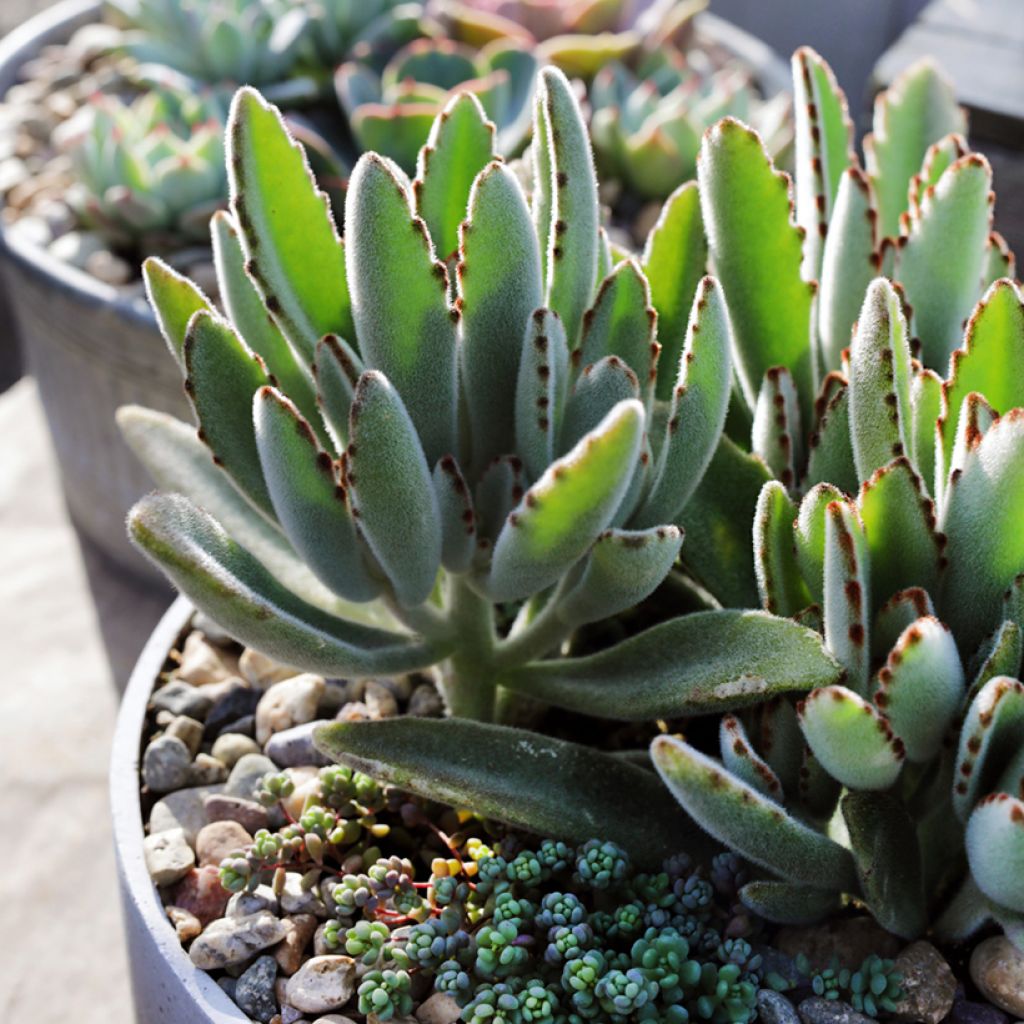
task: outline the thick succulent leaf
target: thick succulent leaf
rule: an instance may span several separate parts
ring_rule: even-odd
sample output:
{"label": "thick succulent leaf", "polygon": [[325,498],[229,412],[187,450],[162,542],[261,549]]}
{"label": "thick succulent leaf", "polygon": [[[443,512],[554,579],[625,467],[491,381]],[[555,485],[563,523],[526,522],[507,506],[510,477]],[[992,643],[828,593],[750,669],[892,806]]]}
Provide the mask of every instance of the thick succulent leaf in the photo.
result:
{"label": "thick succulent leaf", "polygon": [[757,134],[733,118],[725,118],[705,135],[698,163],[702,211],[716,273],[724,289],[736,345],[737,371],[749,406],[753,408],[762,379],[769,368],[782,365],[790,371],[802,398],[802,415],[810,423],[811,399],[815,389],[814,355],[811,344],[811,309],[815,287],[801,278],[802,234],[792,221],[788,176],[776,171]]}
{"label": "thick succulent leaf", "polygon": [[350,411],[357,383],[365,368],[362,362],[345,341],[334,335],[325,335],[317,345],[313,370],[317,388],[317,402],[321,418],[339,455],[344,451],[348,440]]}
{"label": "thick succulent leaf", "polygon": [[990,638],[979,648],[971,662],[970,685],[964,702],[970,704],[987,682],[997,676],[1019,677],[1022,660],[1024,656],[1024,631],[1016,621],[1006,620],[998,628]]}
{"label": "thick succulent leaf", "polygon": [[650,287],[651,302],[658,314],[658,340],[662,348],[658,364],[657,399],[668,400],[677,384],[678,369],[688,335],[688,324],[696,290],[707,266],[708,250],[700,208],[700,198],[696,182],[687,182],[675,190],[665,202],[659,217],[647,238],[641,260],[641,265]]}
{"label": "thick succulent leaf", "polygon": [[758,880],[748,883],[741,888],[738,895],[742,904],[763,919],[779,924],[800,925],[814,924],[828,917],[838,909],[840,902],[840,893],[798,884],[772,880]]}
{"label": "thick succulent leaf", "polygon": [[603,717],[636,720],[712,713],[758,703],[778,693],[806,690],[838,680],[842,670],[824,648],[818,635],[794,622],[754,611],[717,610],[690,614],[659,624],[595,654],[535,663],[501,673],[501,685],[565,709]]}
{"label": "thick succulent leaf", "polygon": [[958,159],[968,154],[970,150],[964,137],[956,133],[950,133],[929,146],[919,173],[915,174],[910,183],[908,199],[910,208],[919,207],[924,198],[928,187],[936,184],[944,171]]}
{"label": "thick succulent leaf", "polygon": [[799,397],[791,375],[785,367],[772,367],[766,373],[758,394],[755,406],[751,440],[751,450],[761,457],[786,488],[792,488],[796,481],[796,465],[800,462],[802,435],[800,422]]}
{"label": "thick succulent leaf", "polygon": [[1015,284],[1008,280],[999,280],[992,286],[971,315],[962,347],[953,352],[950,364],[949,380],[943,385],[939,423],[945,468],[949,466],[963,402],[971,392],[978,392],[999,415],[1024,405],[1024,298]]}
{"label": "thick succulent leaf", "polygon": [[675,521],[685,529],[688,539],[682,557],[687,570],[725,606],[752,608],[760,603],[753,561],[751,525],[760,491],[772,475],[761,459],[745,452],[730,439],[722,436],[700,484]]}
{"label": "thick succulent leaf", "polygon": [[353,623],[328,614],[287,590],[253,555],[233,541],[213,518],[180,495],[152,495],[139,502],[129,515],[128,529],[133,542],[168,575],[175,585],[234,638],[284,663],[327,676],[358,677],[407,672],[427,667],[450,653],[448,648],[403,635]]}
{"label": "thick succulent leaf", "polygon": [[960,344],[964,326],[976,302],[985,259],[985,252],[992,219],[992,172],[987,160],[979,154],[971,154],[954,163],[927,192],[919,210],[911,211],[908,236],[898,251],[896,271],[913,311],[912,328],[921,345],[922,360],[926,366],[942,371],[950,355]]}
{"label": "thick succulent leaf", "polygon": [[905,755],[902,743],[884,717],[858,694],[842,685],[819,688],[798,704],[798,713],[805,738],[814,755],[827,772],[850,790],[885,790],[895,782],[901,770]]}
{"label": "thick succulent leaf", "polygon": [[959,819],[965,823],[978,800],[992,790],[1002,775],[1009,761],[1018,754],[1024,739],[1024,684],[1008,677],[998,676],[986,683],[969,706],[960,734],[953,794],[953,806]]}
{"label": "thick succulent leaf", "polygon": [[795,531],[797,509],[779,481],[769,481],[763,488],[758,500],[753,529],[755,568],[762,607],[771,613],[791,617],[812,602],[812,596],[801,574],[797,558]]}
{"label": "thick succulent leaf", "polygon": [[1017,275],[1015,254],[1010,250],[1005,238],[998,232],[992,232],[989,237],[983,269],[982,280],[982,289],[985,290],[998,280],[1004,278],[1015,279]]}
{"label": "thick succulent leaf", "polygon": [[934,487],[936,472],[936,423],[941,411],[942,380],[934,371],[922,369],[915,373],[911,381],[910,395],[911,399],[911,447],[914,452],[914,463],[920,478],[933,488],[933,495],[937,501],[942,491]]}
{"label": "thick succulent leaf", "polygon": [[953,897],[936,920],[934,928],[936,933],[942,941],[961,942],[972,937],[992,920],[991,905],[987,899],[980,891],[969,873]]}
{"label": "thick succulent leaf", "polygon": [[545,304],[559,314],[564,324],[570,350],[577,346],[583,313],[590,303],[596,279],[599,242],[598,236],[599,214],[596,178],[592,151],[581,113],[570,83],[562,72],[547,66],[539,75],[536,95],[535,148],[550,147],[546,157],[538,157],[537,182],[544,196],[537,217],[547,211],[547,220],[537,220],[540,238],[545,249],[546,292]]}
{"label": "thick succulent leaf", "polygon": [[1024,568],[1024,532],[1018,528],[1019,511],[1024,505],[1024,413],[1013,409],[992,426],[972,447],[959,474],[953,474],[945,495],[940,527],[948,538],[948,566],[944,576],[940,611],[953,628],[962,652],[969,652],[1002,621],[1001,604],[1005,590]]}
{"label": "thick succulent leaf", "polygon": [[471,188],[475,178],[494,157],[494,125],[489,122],[477,97],[470,92],[458,92],[436,118],[426,143],[419,153],[416,178],[413,185],[417,211],[426,224],[438,255],[445,259],[454,254],[459,244],[459,227],[465,217]]}
{"label": "thick succulent leaf", "polygon": [[194,314],[202,310],[213,313],[213,307],[209,300],[193,282],[156,257],[150,257],[142,264],[142,274],[149,303],[154,312],[160,331],[172,354],[179,363],[184,365],[184,345],[188,324]]}
{"label": "thick succulent leaf", "polygon": [[[972,459],[974,451],[984,435],[999,417],[980,393],[971,392],[964,399],[958,415],[954,442],[948,465],[944,467],[942,477],[937,476],[935,484],[938,495],[938,508],[944,511],[949,492],[948,486],[956,482]],[[942,458],[940,435],[937,439],[937,460]]]}
{"label": "thick succulent leaf", "polygon": [[919,619],[926,617],[934,617],[934,607],[928,593],[920,587],[911,587],[894,594],[880,606],[875,616],[871,632],[872,648],[872,656],[877,659],[885,659],[905,630]]}
{"label": "thick succulent leaf", "polygon": [[801,575],[806,584],[812,599],[819,605],[823,605],[827,506],[836,501],[842,501],[844,496],[838,489],[830,484],[822,483],[811,489],[802,500],[793,530],[797,564]]}
{"label": "thick succulent leaf", "polygon": [[757,708],[756,746],[760,755],[776,775],[786,792],[796,791],[801,771],[801,750],[806,749],[793,702],[785,697],[774,697]]}
{"label": "thick succulent leaf", "polygon": [[905,630],[890,653],[885,666],[879,671],[874,703],[886,716],[898,736],[902,739],[908,760],[921,763],[928,762],[938,754],[948,730],[961,706],[965,691],[964,675],[956,645],[947,627],[932,617],[920,619]]}
{"label": "thick succulent leaf", "polygon": [[719,730],[719,743],[723,765],[729,773],[746,783],[762,794],[782,804],[784,800],[783,788],[779,779],[769,765],[757,754],[740,720],[731,713],[722,717]]}
{"label": "thick succulent leaf", "polygon": [[910,397],[911,359],[907,328],[898,294],[888,279],[878,278],[869,286],[859,317],[850,350],[850,375],[849,394],[851,434],[856,468],[860,481],[868,480],[875,471],[897,456],[906,455],[913,459]]}
{"label": "thick succulent leaf", "polygon": [[527,492],[519,506],[510,514],[496,542],[489,585],[496,601],[524,598],[556,582],[579,559],[609,525],[628,488],[639,453],[644,425],[643,407],[635,399],[621,403],[567,455],[553,463]]}
{"label": "thick succulent leaf", "polygon": [[398,393],[380,372],[368,371],[359,379],[350,414],[350,443],[346,453],[344,484],[348,487],[350,506],[372,551],[392,583],[399,601],[409,608],[424,602],[432,591],[440,564],[442,536],[438,503],[427,461],[410,417]]}
{"label": "thick succulent leaf", "polygon": [[364,556],[364,549],[344,489],[339,482],[336,468],[329,454],[321,449],[311,428],[292,403],[274,388],[265,387],[256,392],[253,402],[253,418],[258,453],[275,514],[290,542],[322,582],[334,592],[352,601],[369,601],[380,595],[380,584],[369,573]]}
{"label": "thick succulent leaf", "polygon": [[899,590],[918,585],[931,593],[936,584],[942,551],[942,540],[935,530],[936,522],[933,503],[926,495],[923,483],[905,457],[899,457],[878,471],[862,486],[858,501],[859,512],[864,525],[871,567],[871,604],[872,612]]}
{"label": "thick succulent leaf", "polygon": [[868,286],[879,271],[877,213],[869,180],[858,168],[848,168],[841,177],[822,257],[821,286],[818,314],[818,325],[823,366],[826,371],[838,370],[842,362],[842,352],[850,343],[852,329],[861,309]]}
{"label": "thick succulent leaf", "polygon": [[562,409],[568,376],[568,353],[564,329],[558,315],[546,309],[537,309],[531,316],[524,336],[515,393],[515,412],[516,450],[524,462],[530,479],[537,480],[555,458],[555,436],[561,421]]}
{"label": "thick succulent leaf", "polygon": [[478,532],[487,542],[493,543],[501,531],[508,516],[523,497],[523,482],[521,461],[515,456],[499,456],[492,461],[483,474],[476,488],[475,498]]}
{"label": "thick succulent leaf", "polygon": [[209,312],[201,311],[194,315],[188,326],[184,348],[186,375],[185,388],[197,416],[200,437],[210,448],[216,461],[256,507],[273,519],[273,510],[258,454],[252,418],[252,399],[257,389],[271,383],[261,359],[250,350],[227,323]]}
{"label": "thick succulent leaf", "polygon": [[[809,439],[808,467],[804,482],[804,486],[813,486],[820,483],[829,482],[850,494],[856,493],[859,483],[854,457],[851,435],[849,388],[841,377],[837,385],[826,392],[824,388],[815,406],[819,410],[818,426]],[[822,405],[822,397],[827,394],[827,398]]]}
{"label": "thick succulent leaf", "polygon": [[824,835],[791,817],[775,803],[742,781],[726,773],[720,764],[681,741],[669,736],[659,736],[652,743],[652,759],[665,784],[691,817],[715,838],[752,862],[768,869],[786,879],[830,891],[855,891],[857,883],[853,860],[848,851]]}
{"label": "thick succulent leaf", "polygon": [[524,193],[512,171],[498,162],[489,164],[472,185],[466,219],[461,231],[457,275],[462,324],[460,354],[474,470],[478,474],[494,457],[516,450],[516,392],[509,384],[518,378],[524,338],[533,313],[542,303],[540,251]]}
{"label": "thick succulent leaf", "polygon": [[731,356],[732,340],[728,313],[720,285],[712,277],[704,277],[698,285],[682,351],[678,358],[678,369],[652,486],[637,521],[649,526],[676,518],[695,492],[713,457],[722,432],[729,404],[732,378]]}
{"label": "thick succulent leaf", "polygon": [[805,230],[803,274],[808,279],[816,279],[820,276],[822,249],[843,171],[857,162],[853,146],[853,126],[848,113],[846,99],[827,63],[810,47],[801,47],[794,54],[791,61],[794,95],[795,147],[795,201],[796,223]]}
{"label": "thick succulent leaf", "polygon": [[[463,720],[426,721],[407,717],[376,722],[332,724],[318,728],[315,740],[321,751],[331,758],[354,767],[403,790],[521,828],[576,843],[597,837],[619,843],[642,866],[653,867],[680,849],[709,851],[710,844],[677,807],[651,772],[594,749],[518,729]],[[607,814],[610,803],[620,810],[614,815]]]}
{"label": "thick succulent leaf", "polygon": [[618,356],[637,376],[646,406],[653,391],[659,352],[656,340],[657,316],[652,306],[648,284],[638,264],[633,259],[621,263],[602,281],[593,304],[584,314],[582,340],[574,358],[584,367],[610,355]]}
{"label": "thick succulent leaf", "polygon": [[922,882],[921,859],[915,822],[900,799],[892,794],[852,792],[843,797],[842,809],[865,899],[875,918],[885,929],[905,939],[911,939],[920,935],[927,925],[925,895]]}
{"label": "thick succulent leaf", "polygon": [[848,503],[836,501],[827,506],[825,515],[824,604],[824,634],[828,648],[848,671],[850,686],[860,694],[866,694],[870,656],[868,637],[868,612],[870,599],[869,552],[864,526],[855,508]]}
{"label": "thick succulent leaf", "polygon": [[800,804],[805,813],[813,820],[820,822],[822,826],[831,821],[835,813],[842,790],[840,782],[833,777],[820,762],[806,742],[802,742],[800,771],[797,792]]}
{"label": "thick succulent leaf", "polygon": [[968,857],[973,878],[983,893],[996,903],[1017,912],[1024,912],[1024,797],[1000,792],[992,794],[980,802],[972,813],[967,825],[966,838]]}
{"label": "thick succulent leaf", "polygon": [[433,471],[433,480],[437,498],[442,534],[441,562],[448,570],[458,573],[465,572],[470,568],[477,541],[476,518],[471,494],[459,466],[454,457],[449,455],[439,460]]}
{"label": "thick succulent leaf", "polygon": [[300,361],[268,311],[245,269],[246,259],[238,231],[229,214],[219,210],[211,220],[211,232],[220,298],[230,321],[248,347],[262,358],[267,370],[283,393],[297,406],[304,417],[323,440],[324,430],[317,407],[316,395],[309,364]]}
{"label": "thick succulent leaf", "polygon": [[931,61],[922,61],[909,69],[876,99],[872,134],[865,139],[864,146],[867,170],[872,179],[879,202],[881,233],[892,237],[898,234],[900,215],[906,208],[910,180],[920,170],[929,146],[950,132],[965,133],[966,117],[956,103],[952,87]]}
{"label": "thick succulent leaf", "polygon": [[334,226],[326,195],[318,191],[303,150],[292,139],[278,111],[252,89],[244,86],[234,97],[228,124],[228,165],[234,217],[240,229],[252,276],[265,304],[295,349],[311,362],[317,341],[325,334],[334,333],[354,341],[355,337],[346,273],[344,248]]}
{"label": "thick succulent leaf", "polygon": [[607,618],[628,610],[647,598],[664,579],[674,564],[683,542],[683,531],[675,526],[667,525],[639,531],[612,529],[602,534],[594,544],[580,577],[558,602],[559,619],[574,627]]}
{"label": "thick succulent leaf", "polygon": [[384,373],[402,398],[418,434],[424,452],[430,463],[456,450],[456,356],[455,325],[447,297],[447,274],[443,263],[437,262],[425,224],[410,210],[410,198],[394,166],[372,152],[361,157],[351,177],[346,201],[347,269],[360,352],[367,365]]}
{"label": "thick succulent leaf", "polygon": [[556,450],[560,455],[570,449],[586,434],[593,430],[620,401],[640,399],[640,386],[634,371],[616,355],[610,355],[584,367],[565,405],[559,440]]}

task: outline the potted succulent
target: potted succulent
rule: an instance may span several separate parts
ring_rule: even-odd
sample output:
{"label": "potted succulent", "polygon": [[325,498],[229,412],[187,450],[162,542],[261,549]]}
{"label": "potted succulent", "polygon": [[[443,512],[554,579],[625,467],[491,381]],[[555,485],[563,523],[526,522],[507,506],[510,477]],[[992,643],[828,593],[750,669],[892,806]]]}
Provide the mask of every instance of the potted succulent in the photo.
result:
{"label": "potted succulent", "polygon": [[[7,99],[4,122],[8,145],[0,180],[5,199],[4,274],[30,369],[37,377],[61,463],[69,509],[85,536],[129,569],[152,574],[126,543],[120,525],[133,497],[145,486],[145,476],[111,427],[114,409],[136,400],[180,417],[188,410],[179,385],[166,363],[136,269],[144,256],[159,254],[212,290],[215,280],[205,224],[210,206],[227,198],[213,122],[222,119],[234,86],[251,83],[289,111],[290,124],[308,146],[315,170],[340,207],[345,169],[364,148],[382,149],[406,161],[409,173],[431,123],[453,89],[470,78],[500,130],[500,150],[512,155],[523,145],[536,62],[521,40],[465,38],[456,32],[452,5],[395,4],[392,0],[283,3],[277,0],[119,0],[104,7],[86,0],[69,0],[10,35],[0,52],[0,91]],[[761,62],[753,71],[766,95],[778,88],[756,43],[705,17],[693,45]],[[622,21],[626,5],[610,4]]]}
{"label": "potted succulent", "polygon": [[[955,135],[963,118],[934,68],[919,66],[879,103],[867,174],[857,166],[842,94],[815,53],[795,55],[797,203],[754,132],[727,118],[704,137],[697,182],[668,198],[640,258],[616,258],[599,223],[598,187],[584,117],[567,78],[551,67],[537,77],[530,167],[517,173],[495,153],[496,130],[472,94],[455,96],[436,119],[413,178],[375,152],[358,160],[345,201],[342,236],[279,112],[249,88],[234,97],[227,135],[231,205],[213,218],[222,314],[196,285],[157,259],[146,262],[147,286],[169,349],[180,366],[199,429],[137,406],[120,412],[121,428],[162,489],[132,510],[130,536],[194,603],[173,608],[138,668],[124,706],[113,773],[125,903],[139,945],[134,978],[145,1009],[164,991],[170,1020],[243,1020],[280,1020],[328,1014],[469,1021],[743,1021],[788,1011],[818,1021],[839,998],[868,1016],[949,1012],[958,980],[935,948],[919,941],[894,961],[886,955],[931,929],[953,943],[999,923],[971,960],[974,984],[1004,1010],[1020,1009],[1006,971],[1023,970],[1019,905],[1020,581],[1024,560],[1009,519],[1019,471],[1015,386],[988,361],[1019,358],[1024,341],[1011,257],[991,232],[987,165]],[[868,930],[868,956],[832,966],[780,953],[773,928],[834,916]],[[910,200],[898,243],[882,245],[876,199],[905,187]],[[826,321],[811,316],[820,258],[823,308],[855,330],[849,350],[830,355]],[[947,262],[955,231],[958,264],[937,290],[933,278]],[[984,293],[959,350],[959,322]],[[927,367],[954,353],[948,381]],[[895,126],[932,117],[915,138]]]}

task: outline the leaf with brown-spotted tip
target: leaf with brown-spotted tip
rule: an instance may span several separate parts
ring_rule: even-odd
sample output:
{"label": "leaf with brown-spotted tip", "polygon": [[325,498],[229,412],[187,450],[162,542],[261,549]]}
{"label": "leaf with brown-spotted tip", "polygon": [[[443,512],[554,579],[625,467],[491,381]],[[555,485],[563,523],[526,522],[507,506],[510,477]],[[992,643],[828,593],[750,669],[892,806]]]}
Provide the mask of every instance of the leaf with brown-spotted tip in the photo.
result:
{"label": "leaf with brown-spotted tip", "polygon": [[722,717],[719,729],[719,745],[723,764],[729,772],[766,796],[781,804],[784,803],[785,795],[780,781],[771,768],[756,752],[741,722],[735,715],[729,714]]}
{"label": "leaf with brown-spotted tip", "polygon": [[968,857],[973,877],[981,891],[997,904],[1016,912],[1024,912],[1024,798],[1000,791],[979,802],[967,824],[966,841]]}
{"label": "leaf with brown-spotted tip", "polygon": [[569,357],[564,329],[560,317],[549,309],[537,309],[531,316],[523,337],[518,376],[515,386],[515,449],[524,462],[529,480],[538,480],[556,456],[556,439],[559,431],[567,389]]}
{"label": "leaf with brown-spotted tip", "polygon": [[753,527],[755,566],[762,606],[769,612],[786,616],[793,616],[812,602],[812,596],[801,574],[797,559],[797,552],[794,526],[798,510],[779,481],[769,481],[763,488],[759,497]]}
{"label": "leaf with brown-spotted tip", "polygon": [[799,396],[791,375],[785,367],[772,367],[767,372],[760,388],[755,406],[751,440],[751,450],[761,457],[786,488],[793,488],[796,483],[796,467],[802,464],[802,433],[799,406]]}
{"label": "leaf with brown-spotted tip", "polygon": [[465,572],[470,568],[477,541],[476,517],[471,494],[455,457],[448,455],[439,460],[433,471],[433,481],[437,499],[442,532],[442,564],[452,572]]}
{"label": "leaf with brown-spotted tip", "polygon": [[855,507],[846,501],[836,501],[826,506],[823,587],[824,634],[828,648],[848,670],[850,686],[859,693],[866,695],[870,657],[868,630],[868,613],[870,597],[870,558],[864,525]]}

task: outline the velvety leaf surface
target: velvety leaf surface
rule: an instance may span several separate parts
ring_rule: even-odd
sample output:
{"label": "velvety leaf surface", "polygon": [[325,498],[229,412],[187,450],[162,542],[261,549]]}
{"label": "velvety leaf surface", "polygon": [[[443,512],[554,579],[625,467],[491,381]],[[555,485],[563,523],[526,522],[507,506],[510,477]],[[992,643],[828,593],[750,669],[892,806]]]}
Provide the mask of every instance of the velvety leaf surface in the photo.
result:
{"label": "velvety leaf surface", "polygon": [[843,501],[843,495],[835,486],[823,483],[812,488],[802,500],[793,530],[793,537],[796,549],[797,565],[813,599],[817,604],[822,605],[824,598],[824,577],[827,509],[834,501]]}
{"label": "velvety leaf surface", "polygon": [[766,920],[781,924],[802,925],[815,923],[831,915],[839,906],[839,892],[773,880],[759,880],[745,884],[739,892],[740,901],[745,906]]}
{"label": "velvety leaf surface", "polygon": [[477,542],[476,518],[471,495],[460,468],[453,456],[447,456],[439,460],[433,471],[433,481],[437,498],[442,534],[442,564],[452,572],[464,572],[469,569]]}
{"label": "velvety leaf surface", "polygon": [[1024,799],[1005,793],[996,793],[981,801],[973,812],[967,825],[966,839],[968,856],[972,874],[982,892],[997,903],[1016,912],[1024,912]]}
{"label": "velvety leaf surface", "polygon": [[761,491],[754,520],[753,535],[756,573],[761,604],[770,613],[791,617],[811,603],[812,598],[799,569],[794,526],[797,519],[797,509],[781,484],[770,480]]}
{"label": "velvety leaf surface", "polygon": [[149,303],[155,314],[158,326],[172,354],[180,364],[184,364],[184,346],[187,327],[193,315],[200,310],[214,312],[209,300],[193,282],[156,257],[150,257],[142,264],[142,274]]}
{"label": "velvety leaf surface", "polygon": [[584,366],[565,405],[557,452],[561,454],[570,449],[586,434],[597,427],[619,402],[640,399],[640,386],[636,375],[631,368],[616,355],[603,357],[595,363]]}
{"label": "velvety leaf surface", "polygon": [[357,383],[365,368],[362,362],[347,343],[335,335],[326,335],[318,342],[313,368],[317,389],[317,405],[336,452],[341,455],[347,446],[349,431],[349,417]]}
{"label": "velvety leaf surface", "polygon": [[827,506],[825,518],[824,605],[824,632],[827,647],[848,671],[850,686],[860,694],[866,694],[870,652],[868,638],[870,587],[870,567],[868,546],[863,524],[856,510],[846,502],[835,502]]}
{"label": "velvety leaf surface", "polygon": [[719,730],[719,743],[722,761],[728,772],[749,785],[765,796],[782,804],[784,796],[781,782],[767,763],[758,756],[740,720],[731,713],[722,717]]}
{"label": "velvety leaf surface", "polygon": [[529,479],[537,480],[554,460],[556,432],[561,422],[562,408],[567,387],[569,358],[563,325],[557,314],[545,309],[538,309],[532,314],[524,338],[515,393],[516,450],[525,463]]}
{"label": "velvety leaf surface", "polygon": [[759,390],[755,407],[751,439],[751,450],[760,456],[785,487],[790,488],[796,484],[796,466],[800,461],[802,442],[798,394],[791,375],[784,367],[772,367],[767,372]]}

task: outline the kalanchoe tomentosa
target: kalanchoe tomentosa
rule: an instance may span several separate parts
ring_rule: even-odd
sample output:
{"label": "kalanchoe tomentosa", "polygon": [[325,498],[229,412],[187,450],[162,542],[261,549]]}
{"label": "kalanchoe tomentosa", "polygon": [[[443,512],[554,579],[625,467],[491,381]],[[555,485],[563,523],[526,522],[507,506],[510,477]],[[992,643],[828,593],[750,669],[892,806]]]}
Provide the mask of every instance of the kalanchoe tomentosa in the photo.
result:
{"label": "kalanchoe tomentosa", "polygon": [[[580,841],[598,818],[641,865],[700,840],[652,774],[627,761],[574,744],[491,723],[512,712],[520,695],[591,715],[641,721],[704,712],[836,681],[841,669],[813,631],[764,613],[714,610],[673,619],[589,656],[549,659],[578,626],[618,613],[650,594],[672,568],[683,538],[672,521],[687,504],[717,446],[731,388],[729,327],[718,283],[678,254],[693,223],[694,189],[673,195],[640,260],[613,261],[601,232],[591,151],[577,103],[563,74],[546,68],[536,97],[532,209],[517,179],[491,152],[492,130],[472,96],[455,98],[436,124],[412,185],[389,160],[365,154],[349,182],[343,244],[279,115],[250,89],[238,92],[229,124],[232,211],[213,220],[216,256],[228,317],[220,316],[193,285],[154,260],[145,266],[149,291],[170,347],[182,363],[200,431],[153,413],[130,409],[120,418],[131,443],[170,493],[146,498],[130,515],[131,536],[196,603],[246,642],[288,663],[329,675],[362,676],[436,666],[450,713],[473,721],[400,720],[332,725],[316,735],[325,753],[384,780],[491,817]],[[438,257],[456,250],[454,275]]]}
{"label": "kalanchoe tomentosa", "polygon": [[[830,417],[818,437],[830,457],[802,481],[792,471],[762,485],[753,528],[757,586],[766,609],[820,625],[826,645],[847,669],[844,684],[817,688],[795,705],[784,698],[722,720],[720,764],[671,736],[655,741],[654,761],[685,808],[713,834],[780,877],[744,885],[740,897],[764,917],[795,922],[825,915],[845,892],[858,895],[887,928],[909,938],[933,925],[948,937],[963,937],[994,916],[1016,941],[1024,943],[1024,805],[1021,719],[1024,541],[1011,513],[1024,498],[1024,391],[1013,368],[1024,364],[1024,303],[1017,285],[1004,277],[987,286],[993,267],[1013,265],[991,237],[991,171],[981,155],[956,156],[960,142],[953,138],[930,149],[921,175],[910,180],[910,208],[888,277],[866,282],[849,347],[831,381]],[[737,181],[769,194],[781,190],[756,139],[735,122],[724,122],[709,136],[701,165],[701,192],[736,334],[777,305],[752,287],[770,259],[775,289],[786,251],[793,295],[809,299],[813,289],[799,274],[801,232],[788,222],[784,198],[756,214],[765,221],[740,254],[729,202],[741,202]],[[792,383],[813,370],[809,336],[800,340],[801,361],[776,366],[763,337],[747,355],[769,363],[755,415],[754,436],[773,440],[763,451],[790,455],[799,435],[788,431],[808,393]],[[821,99],[834,84],[821,64],[803,66],[818,90],[815,109],[823,120],[810,138],[841,137],[841,104]],[[828,280],[830,245],[854,246],[854,223],[832,216],[823,257]],[[931,72],[923,68],[903,89],[930,109]],[[839,806],[849,840],[842,846],[825,833]],[[889,137],[888,163],[908,166]],[[926,366],[943,364],[952,351],[946,381]],[[863,271],[879,267],[862,253]],[[861,210],[861,229],[876,220]],[[781,312],[794,316],[793,296]]]}

